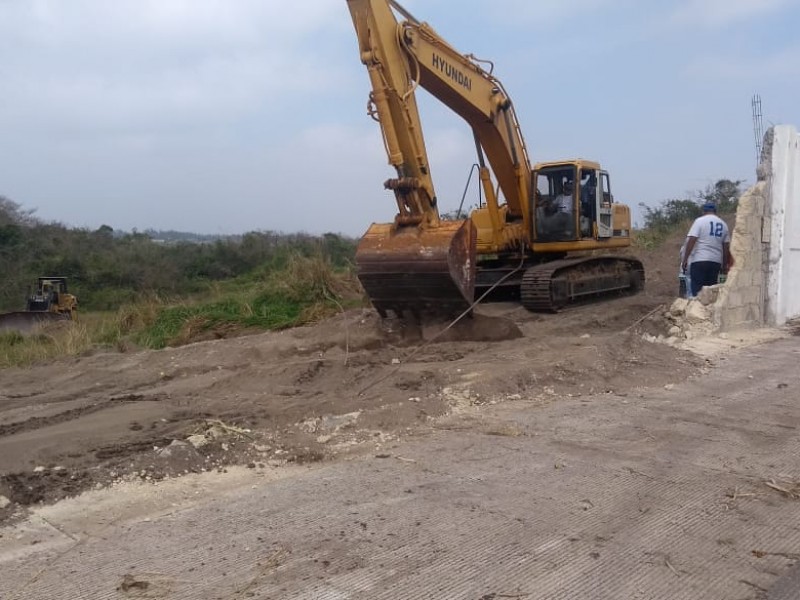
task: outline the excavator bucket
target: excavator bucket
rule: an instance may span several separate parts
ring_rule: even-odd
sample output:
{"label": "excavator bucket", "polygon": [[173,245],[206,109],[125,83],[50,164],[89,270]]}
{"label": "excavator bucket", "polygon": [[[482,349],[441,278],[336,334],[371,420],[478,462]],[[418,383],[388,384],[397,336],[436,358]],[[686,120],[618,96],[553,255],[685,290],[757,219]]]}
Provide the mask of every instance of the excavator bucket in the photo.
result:
{"label": "excavator bucket", "polygon": [[476,230],[471,220],[442,221],[439,226],[424,230],[417,227],[397,227],[393,224],[373,224],[361,239],[356,252],[356,260],[358,277],[373,305],[384,318],[389,310],[402,318],[407,312],[418,318],[426,314],[440,317],[455,316],[468,309],[473,300],[476,268]]}
{"label": "excavator bucket", "polygon": [[70,320],[70,315],[66,313],[26,311],[20,311],[0,314],[0,333],[13,331],[22,334],[31,333],[39,327],[55,322]]}

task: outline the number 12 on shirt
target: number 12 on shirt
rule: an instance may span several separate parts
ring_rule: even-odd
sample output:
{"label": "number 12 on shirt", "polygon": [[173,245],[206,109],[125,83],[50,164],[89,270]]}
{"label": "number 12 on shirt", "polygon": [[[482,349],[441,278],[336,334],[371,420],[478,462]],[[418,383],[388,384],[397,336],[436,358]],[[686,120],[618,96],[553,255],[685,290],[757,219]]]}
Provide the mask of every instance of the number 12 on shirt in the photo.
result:
{"label": "number 12 on shirt", "polygon": [[710,236],[715,237],[722,237],[723,233],[723,223],[719,222],[715,223],[713,222],[709,224],[710,226]]}

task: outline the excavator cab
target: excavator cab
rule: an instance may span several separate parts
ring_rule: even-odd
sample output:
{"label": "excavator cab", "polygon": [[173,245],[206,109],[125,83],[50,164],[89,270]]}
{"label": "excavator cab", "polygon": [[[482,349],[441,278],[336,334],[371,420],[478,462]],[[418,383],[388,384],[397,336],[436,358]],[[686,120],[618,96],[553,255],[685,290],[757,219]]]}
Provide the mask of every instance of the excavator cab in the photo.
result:
{"label": "excavator cab", "polygon": [[535,240],[540,241],[571,241],[576,239],[577,226],[576,207],[578,192],[575,185],[577,169],[574,165],[565,165],[543,168],[535,173]]}
{"label": "excavator cab", "polygon": [[[537,166],[533,171],[534,191],[534,241],[539,242],[572,242],[609,239],[613,234],[614,214],[624,212],[625,207],[613,205],[613,197],[610,190],[610,179],[607,171],[601,169],[599,165],[590,161],[577,160],[561,163],[549,163]],[[620,214],[623,221],[626,215]]]}

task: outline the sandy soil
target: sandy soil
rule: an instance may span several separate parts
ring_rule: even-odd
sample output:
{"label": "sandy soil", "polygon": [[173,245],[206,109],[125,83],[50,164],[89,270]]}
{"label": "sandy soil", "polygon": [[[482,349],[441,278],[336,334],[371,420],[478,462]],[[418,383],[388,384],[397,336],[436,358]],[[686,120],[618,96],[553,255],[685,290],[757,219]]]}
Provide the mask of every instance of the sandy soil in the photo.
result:
{"label": "sandy soil", "polygon": [[475,315],[435,338],[443,326],[412,329],[379,320],[373,310],[354,310],[312,327],[197,343],[177,348],[133,353],[103,353],[26,368],[0,370],[0,497],[0,520],[21,516],[30,505],[48,503],[90,489],[130,480],[150,481],[244,464],[252,468],[340,459],[366,452],[375,453],[401,437],[425,435],[436,420],[469,407],[523,398],[549,404],[563,397],[607,391],[617,393],[682,380],[703,367],[704,361],[693,354],[642,340],[641,333],[651,324],[642,318],[673,299],[677,284],[677,251],[679,238],[644,258],[648,280],[644,293],[576,306],[557,314],[531,314],[512,302],[482,305]]}

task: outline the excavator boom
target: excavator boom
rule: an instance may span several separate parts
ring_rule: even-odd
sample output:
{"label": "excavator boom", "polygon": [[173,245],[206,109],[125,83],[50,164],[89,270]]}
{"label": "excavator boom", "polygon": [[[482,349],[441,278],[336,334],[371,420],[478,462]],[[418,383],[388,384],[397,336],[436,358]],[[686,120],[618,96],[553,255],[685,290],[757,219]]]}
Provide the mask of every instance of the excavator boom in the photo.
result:
{"label": "excavator boom", "polygon": [[361,60],[367,69],[371,85],[369,112],[380,123],[389,162],[396,170],[396,177],[386,180],[384,187],[394,193],[398,210],[393,223],[373,224],[359,242],[356,254],[358,277],[376,309],[384,316],[391,310],[400,316],[407,311],[414,313],[451,313],[469,308],[474,294],[475,276],[476,237],[474,225],[468,220],[440,221],[414,90],[419,83],[419,73],[412,68],[415,63],[400,26],[387,0],[347,0],[358,40]]}

